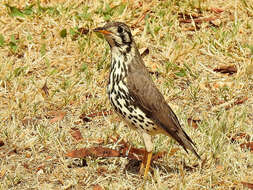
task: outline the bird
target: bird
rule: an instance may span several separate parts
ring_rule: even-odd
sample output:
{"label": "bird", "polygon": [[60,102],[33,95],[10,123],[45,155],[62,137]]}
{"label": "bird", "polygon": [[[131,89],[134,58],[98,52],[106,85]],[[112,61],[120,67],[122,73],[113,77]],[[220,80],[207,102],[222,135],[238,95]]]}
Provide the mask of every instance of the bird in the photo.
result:
{"label": "bird", "polygon": [[108,22],[102,27],[96,27],[93,31],[103,34],[111,49],[111,61],[109,79],[107,87],[107,91],[111,105],[118,114],[126,123],[129,127],[137,131],[142,135],[146,151],[145,155],[140,167],[140,173],[144,175],[144,179],[147,178],[152,158],[152,148],[153,150],[152,136],[159,134],[164,134],[173,138],[183,147],[185,151],[189,150],[193,152],[198,159],[202,159],[195,150],[196,145],[186,133],[181,126],[177,117],[171,108],[167,103],[165,99],[154,83],[146,67],[134,40],[129,26],[122,22]]}

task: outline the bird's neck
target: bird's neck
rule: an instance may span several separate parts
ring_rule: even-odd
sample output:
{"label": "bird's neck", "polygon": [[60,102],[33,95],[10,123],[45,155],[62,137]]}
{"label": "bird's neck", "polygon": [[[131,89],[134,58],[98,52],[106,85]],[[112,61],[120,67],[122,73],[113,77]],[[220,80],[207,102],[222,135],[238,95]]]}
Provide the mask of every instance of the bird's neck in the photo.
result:
{"label": "bird's neck", "polygon": [[134,58],[135,54],[134,47],[133,47],[130,45],[126,45],[124,46],[120,46],[122,47],[115,46],[111,48],[111,74],[119,74],[122,76],[120,77],[125,77],[127,75],[128,71],[129,64],[131,63],[133,58]]}
{"label": "bird's neck", "polygon": [[110,78],[109,83],[111,82],[115,84],[120,82],[121,81],[127,76],[128,72],[128,67],[130,63],[132,58],[126,54],[121,53],[119,50],[120,49],[113,49],[112,47],[111,58],[111,63],[110,74]]}

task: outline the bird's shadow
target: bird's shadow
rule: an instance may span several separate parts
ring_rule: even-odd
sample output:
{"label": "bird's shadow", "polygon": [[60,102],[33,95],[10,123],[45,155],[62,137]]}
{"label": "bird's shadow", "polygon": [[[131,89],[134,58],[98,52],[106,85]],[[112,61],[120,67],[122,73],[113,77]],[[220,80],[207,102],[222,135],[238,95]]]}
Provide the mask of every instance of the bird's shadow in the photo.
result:
{"label": "bird's shadow", "polygon": [[[197,164],[191,166],[186,164],[184,161],[182,161],[174,167],[170,167],[166,162],[164,162],[157,160],[159,161],[154,161],[151,163],[150,170],[149,170],[152,175],[154,174],[154,170],[157,169],[161,172],[164,173],[179,173],[181,168],[187,172],[191,172],[198,168],[199,165]],[[136,175],[138,175],[142,161],[140,160],[132,159],[128,159],[128,163],[125,165],[124,172],[130,173]],[[78,167],[86,167],[89,165],[86,160],[87,159],[76,159],[72,164],[68,166],[69,168]],[[100,166],[104,165],[108,165],[108,163],[100,163]],[[181,165],[182,167],[179,166]]]}
{"label": "bird's shadow", "polygon": [[[153,173],[153,169],[157,169],[165,173],[178,173],[180,169],[178,168],[180,167],[170,167],[165,163],[157,161],[156,162],[152,162],[150,167],[152,175]],[[138,160],[136,160],[130,159],[126,165],[125,167],[125,171],[126,171],[133,174],[138,174],[139,172],[142,161]],[[197,165],[190,166],[185,163],[186,162],[182,162],[180,163],[185,171],[189,172],[194,171],[197,167]]]}

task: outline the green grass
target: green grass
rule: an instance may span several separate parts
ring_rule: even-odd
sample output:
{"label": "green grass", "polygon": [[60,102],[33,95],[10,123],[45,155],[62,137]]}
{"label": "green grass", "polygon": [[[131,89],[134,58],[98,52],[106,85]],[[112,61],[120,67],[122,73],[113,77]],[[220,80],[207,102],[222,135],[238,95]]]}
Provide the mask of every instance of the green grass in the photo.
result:
{"label": "green grass", "polygon": [[[89,1],[29,1],[20,1],[4,0],[0,5],[0,140],[5,143],[0,148],[0,189],[93,189],[94,185],[98,184],[105,189],[244,189],[242,182],[253,182],[253,160],[252,151],[240,148],[240,144],[248,141],[244,137],[232,143],[230,138],[240,133],[249,134],[252,142],[253,130],[253,65],[253,41],[252,28],[253,4],[249,1],[202,1],[198,0],[184,1]],[[133,27],[132,32],[138,47],[142,50],[149,48],[149,54],[143,58],[150,71],[159,73],[159,77],[153,76],[156,84],[179,118],[183,127],[195,142],[204,163],[198,162],[194,155],[185,153],[174,140],[162,135],[157,135],[154,139],[154,152],[165,151],[172,152],[176,148],[180,148],[171,156],[167,155],[153,164],[149,180],[145,182],[136,172],[138,168],[126,158],[87,158],[87,166],[80,168],[81,160],[67,157],[66,153],[79,148],[97,146],[91,139],[104,139],[103,147],[118,148],[108,137],[118,135],[140,149],[144,147],[141,136],[136,132],[126,127],[116,114],[92,118],[91,122],[84,123],[79,117],[83,113],[87,114],[111,109],[106,93],[106,88],[110,63],[110,48],[101,35],[92,33],[92,29],[98,26],[103,26],[106,21],[117,21],[124,22]],[[213,72],[214,67],[236,64],[237,73],[230,75]],[[200,18],[219,17],[213,21],[206,21],[200,24],[183,23],[179,20],[196,17]],[[71,135],[70,130],[74,127],[79,128],[84,139],[77,142]],[[59,110],[67,114],[58,122],[49,122]],[[187,124],[188,117],[200,120],[197,130]],[[243,104],[233,105],[237,99],[247,97]],[[46,81],[49,96],[42,90]],[[215,13],[212,8],[223,9],[222,13]],[[87,34],[82,34],[81,28],[90,30]],[[211,24],[217,20],[220,25]]]}

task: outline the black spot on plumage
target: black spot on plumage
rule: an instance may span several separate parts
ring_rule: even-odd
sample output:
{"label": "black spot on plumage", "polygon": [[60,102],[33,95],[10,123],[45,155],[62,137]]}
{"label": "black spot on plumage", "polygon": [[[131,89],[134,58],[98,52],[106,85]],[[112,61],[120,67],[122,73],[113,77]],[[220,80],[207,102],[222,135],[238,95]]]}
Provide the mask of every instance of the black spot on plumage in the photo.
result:
{"label": "black spot on plumage", "polygon": [[126,97],[128,96],[126,91],[122,88],[119,86],[118,87],[120,92],[124,94],[125,98]]}
{"label": "black spot on plumage", "polygon": [[116,74],[114,71],[114,69],[111,74],[113,77],[112,76],[113,82],[115,82]]}
{"label": "black spot on plumage", "polygon": [[127,53],[129,53],[131,50],[131,45],[129,45],[128,47],[127,45],[126,52]]}
{"label": "black spot on plumage", "polygon": [[144,117],[141,115],[138,116],[143,120],[144,120]]}
{"label": "black spot on plumage", "polygon": [[112,73],[113,77],[113,83],[115,83],[116,77],[116,76],[115,72]]}
{"label": "black spot on plumage", "polygon": [[118,63],[118,69],[120,69],[121,64],[119,60]]}
{"label": "black spot on plumage", "polygon": [[112,61],[113,67],[116,63],[116,59],[113,59],[113,63]]}
{"label": "black spot on plumage", "polygon": [[151,114],[146,114],[145,116],[150,119],[151,119]]}
{"label": "black spot on plumage", "polygon": [[125,52],[124,54],[123,52],[124,56],[124,61],[127,62],[128,60]]}
{"label": "black spot on plumage", "polygon": [[123,69],[126,74],[127,72],[126,64],[125,63],[121,64],[123,65]]}
{"label": "black spot on plumage", "polygon": [[126,108],[130,107],[130,105],[129,101],[125,101],[125,107],[128,107]]}
{"label": "black spot on plumage", "polygon": [[114,83],[117,84],[119,83],[120,79],[120,75],[116,74],[114,76]]}
{"label": "black spot on plumage", "polygon": [[126,112],[122,111],[123,116],[126,116]]}
{"label": "black spot on plumage", "polygon": [[136,124],[138,122],[134,119],[132,122]]}
{"label": "black spot on plumage", "polygon": [[124,61],[127,61],[127,56],[125,51],[121,51],[121,53],[122,53],[124,57]]}
{"label": "black spot on plumage", "polygon": [[114,106],[113,106],[116,112],[120,112],[119,111],[118,107]]}
{"label": "black spot on plumage", "polygon": [[122,111],[123,110],[119,109],[116,111],[121,114],[122,115],[123,115]]}
{"label": "black spot on plumage", "polygon": [[138,120],[138,117],[135,115],[133,115],[133,118],[137,120]]}
{"label": "black spot on plumage", "polygon": [[111,99],[111,103],[116,110],[117,110],[117,108],[113,100],[114,99]]}
{"label": "black spot on plumage", "polygon": [[116,83],[118,84],[120,79],[119,75],[117,74],[116,73],[115,82]]}
{"label": "black spot on plumage", "polygon": [[126,108],[130,111],[128,112],[132,113],[133,112],[133,108],[129,106],[129,107]]}
{"label": "black spot on plumage", "polygon": [[125,94],[125,90],[119,86],[118,87],[119,91],[123,94]]}
{"label": "black spot on plumage", "polygon": [[121,108],[122,110],[122,106],[118,100],[117,98],[116,100],[117,106]]}
{"label": "black spot on plumage", "polygon": [[122,92],[122,97],[128,102],[129,102],[127,98],[127,95],[123,93]]}
{"label": "black spot on plumage", "polygon": [[121,99],[123,99],[122,95],[120,94],[122,93],[118,93],[117,96]]}
{"label": "black spot on plumage", "polygon": [[146,122],[150,125],[154,125],[154,123],[150,121]]}
{"label": "black spot on plumage", "polygon": [[139,126],[143,129],[144,129],[143,125],[140,124]]}
{"label": "black spot on plumage", "polygon": [[110,93],[114,93],[115,89],[115,82],[113,80],[112,82],[111,85],[112,83],[112,88]]}
{"label": "black spot on plumage", "polygon": [[132,115],[129,115],[128,118],[130,120],[133,118]]}

